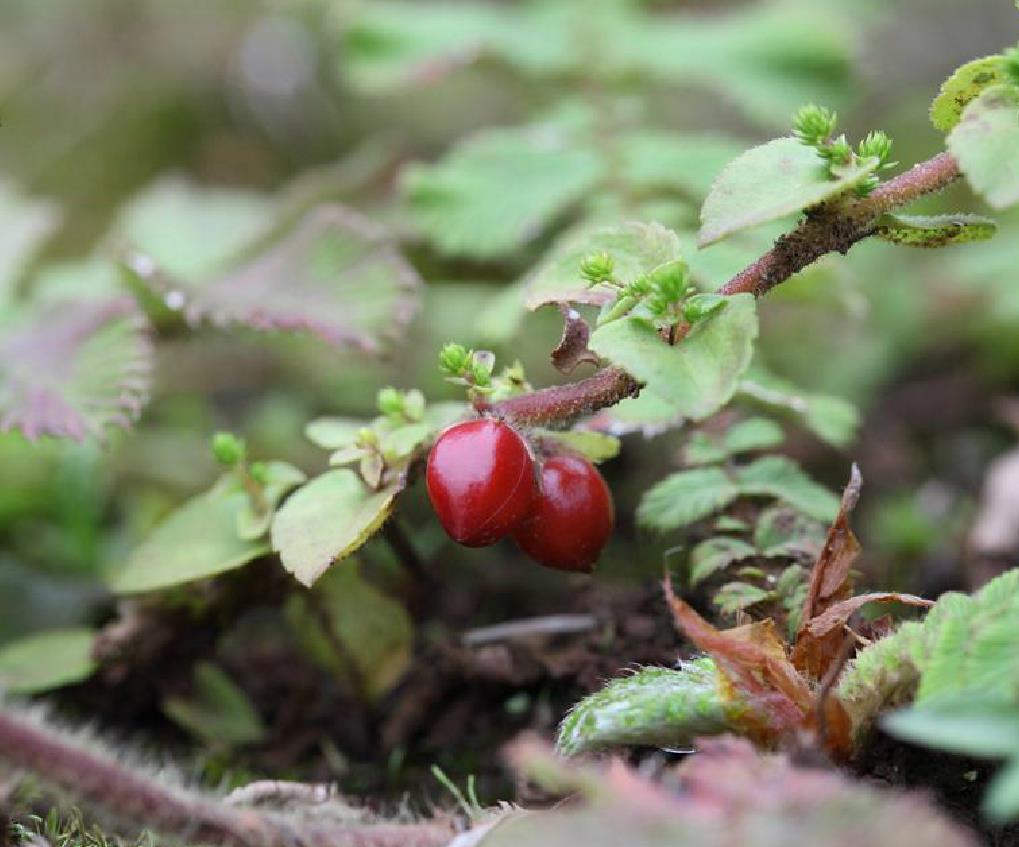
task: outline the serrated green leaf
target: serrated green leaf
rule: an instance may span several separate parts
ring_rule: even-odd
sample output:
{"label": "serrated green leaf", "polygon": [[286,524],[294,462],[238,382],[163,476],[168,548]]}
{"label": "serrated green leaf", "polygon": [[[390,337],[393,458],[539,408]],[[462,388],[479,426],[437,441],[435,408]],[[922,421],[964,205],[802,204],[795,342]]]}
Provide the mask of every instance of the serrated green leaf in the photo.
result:
{"label": "serrated green leaf", "polygon": [[977,215],[957,214],[929,216],[915,215],[887,214],[878,221],[875,235],[883,240],[901,245],[925,248],[933,248],[992,239],[997,230],[997,224],[992,219]]}
{"label": "serrated green leaf", "polygon": [[130,297],[116,297],[96,301],[79,300],[45,304],[29,304],[0,316],[0,432],[16,428],[32,441],[44,434],[81,440],[89,437],[104,438],[109,427],[129,428],[148,398],[152,353],[144,321]]}
{"label": "serrated green leaf", "polygon": [[195,666],[193,690],[189,696],[172,696],[163,701],[163,709],[167,716],[212,747],[232,747],[258,743],[264,739],[266,732],[265,727],[257,711],[243,690],[239,688],[222,669],[209,662],[200,662]]}
{"label": "serrated green leaf", "polygon": [[595,151],[578,142],[573,128],[554,122],[521,128],[486,130],[459,143],[436,165],[411,165],[404,172],[401,182],[413,224],[430,242],[445,253],[483,259],[504,256],[536,238],[559,215],[593,189],[605,170],[603,161]]}
{"label": "serrated green leaf", "polygon": [[620,441],[616,436],[590,430],[550,430],[539,428],[532,428],[530,437],[554,442],[585,457],[589,461],[596,464],[609,460],[618,455],[620,448]]}
{"label": "serrated green leaf", "polygon": [[775,410],[790,413],[819,437],[834,446],[841,447],[852,442],[859,424],[859,413],[853,405],[841,398],[802,391],[790,382],[767,372],[755,364],[737,389],[741,397]]}
{"label": "serrated green leaf", "polygon": [[788,506],[781,505],[768,508],[761,512],[755,528],[754,542],[762,555],[769,557],[794,557],[814,559],[820,554],[826,535],[827,529],[824,524]]}
{"label": "serrated green leaf", "polygon": [[306,480],[306,475],[299,469],[288,463],[279,461],[272,461],[264,464],[267,476],[263,491],[266,509],[259,514],[249,496],[246,506],[237,513],[237,533],[242,540],[254,540],[261,537],[268,531],[277,506],[283,497]]}
{"label": "serrated green leaf", "polygon": [[746,452],[768,449],[779,446],[784,442],[784,435],[780,426],[773,421],[763,418],[750,418],[739,422],[730,427],[726,432],[723,439],[723,447],[728,455],[736,455]]}
{"label": "serrated green leaf", "polygon": [[722,615],[733,616],[755,605],[769,600],[774,597],[773,592],[767,591],[748,583],[735,581],[722,585],[712,598],[712,602]]}
{"label": "serrated green leaf", "polygon": [[272,200],[257,193],[232,189],[200,186],[177,174],[161,178],[133,197],[120,212],[113,226],[114,238],[149,258],[162,270],[182,280],[196,280],[223,269],[272,228],[277,210]]}
{"label": "serrated green leaf", "polygon": [[[357,560],[326,574],[313,589],[318,598],[313,605],[304,594],[293,594],[284,610],[288,621],[313,659],[348,682],[369,699],[375,699],[387,693],[396,683],[409,665],[414,635],[413,623],[402,606],[363,578]],[[337,646],[342,647],[343,655],[338,654]]]}
{"label": "serrated green leaf", "polygon": [[998,85],[987,89],[965,107],[960,121],[950,133],[946,143],[972,188],[994,208],[1003,209],[1019,202],[1019,89],[1009,85]]}
{"label": "serrated green leaf", "polygon": [[743,467],[738,468],[735,473],[739,492],[745,496],[771,496],[788,503],[808,516],[826,523],[833,522],[838,512],[839,500],[832,492],[812,481],[795,462],[784,456],[765,456]]}
{"label": "serrated green leaf", "polygon": [[611,255],[614,264],[613,277],[618,283],[626,285],[667,263],[681,258],[679,239],[674,232],[656,223],[629,222],[614,226],[584,225],[563,235],[526,279],[526,306],[531,310],[548,303],[565,301],[601,305],[615,297],[615,293],[602,287],[593,288],[580,274],[581,262],[591,254],[605,252]]}
{"label": "serrated green leaf", "polygon": [[696,736],[723,733],[740,707],[737,703],[723,703],[718,694],[718,683],[713,661],[707,657],[684,663],[679,669],[646,668],[612,681],[601,690],[576,704],[562,722],[557,737],[557,747],[564,755],[575,755],[585,752],[625,745],[643,745],[680,748],[689,746]]}
{"label": "serrated green leaf", "polygon": [[357,474],[347,468],[327,472],[309,482],[292,495],[276,513],[271,529],[272,549],[280,554],[283,565],[302,585],[311,586],[335,562],[347,557],[365,543],[378,530],[389,515],[399,488],[393,485],[380,491],[372,491]]}
{"label": "serrated green leaf", "polygon": [[939,94],[932,103],[930,109],[930,119],[935,128],[947,133],[959,123],[964,108],[987,88],[1007,81],[1003,55],[993,55],[970,61],[955,70],[952,74],[942,85]]}
{"label": "serrated green leaf", "polygon": [[689,587],[694,587],[719,571],[738,561],[752,557],[757,555],[757,549],[752,545],[738,539],[727,537],[713,537],[697,544],[691,552],[689,579]]}
{"label": "serrated green leaf", "polygon": [[603,325],[592,334],[589,345],[594,351],[625,369],[647,385],[645,390],[674,405],[676,414],[698,419],[711,415],[731,398],[745,369],[749,365],[758,328],[754,297],[748,293],[730,297],[726,309],[696,323],[684,339],[673,347],[663,341],[650,322],[634,317],[623,318]]}
{"label": "serrated green leaf", "polygon": [[686,465],[692,466],[718,463],[727,458],[727,452],[710,436],[706,432],[699,431],[692,434],[683,449],[683,460]]}
{"label": "serrated green leaf", "polygon": [[881,166],[877,158],[861,160],[845,167],[836,179],[830,175],[828,164],[811,148],[790,137],[783,137],[751,149],[729,164],[714,183],[701,211],[702,226],[697,240],[701,247],[710,245],[733,233],[798,212],[833,198],[858,185]]}
{"label": "serrated green leaf", "polygon": [[661,531],[674,530],[702,519],[723,508],[738,497],[741,490],[720,468],[709,467],[682,471],[665,478],[645,493],[637,510],[637,521],[643,527]]}
{"label": "serrated green leaf", "polygon": [[72,628],[40,632],[5,644],[0,649],[0,690],[13,694],[36,694],[81,681],[90,676],[98,665],[91,656],[96,633],[88,628]]}
{"label": "serrated green leaf", "polygon": [[131,553],[123,567],[114,573],[109,580],[111,590],[122,594],[137,593],[169,588],[195,580],[207,578],[242,566],[268,551],[269,547],[265,540],[245,540],[240,537],[237,530],[241,512],[249,507],[247,496],[231,477],[226,477],[209,491],[191,499],[174,511]]}

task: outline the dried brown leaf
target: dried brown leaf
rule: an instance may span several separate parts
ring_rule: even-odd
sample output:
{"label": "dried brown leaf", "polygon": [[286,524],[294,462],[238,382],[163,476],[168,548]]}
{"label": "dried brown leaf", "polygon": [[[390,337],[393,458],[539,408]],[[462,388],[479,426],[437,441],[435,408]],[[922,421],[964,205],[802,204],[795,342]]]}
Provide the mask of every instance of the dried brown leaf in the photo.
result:
{"label": "dried brown leaf", "polygon": [[559,308],[564,320],[563,334],[557,346],[551,355],[552,365],[563,374],[571,374],[580,364],[587,363],[597,365],[599,361],[598,355],[589,349],[590,327],[579,313],[566,303],[559,303]]}

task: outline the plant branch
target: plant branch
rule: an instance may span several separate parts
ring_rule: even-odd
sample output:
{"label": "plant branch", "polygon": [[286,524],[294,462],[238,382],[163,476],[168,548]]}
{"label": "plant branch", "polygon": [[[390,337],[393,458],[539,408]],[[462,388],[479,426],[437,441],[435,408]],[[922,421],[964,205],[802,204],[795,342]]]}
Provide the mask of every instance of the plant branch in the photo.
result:
{"label": "plant branch", "polygon": [[[880,217],[891,210],[943,189],[960,176],[958,164],[949,152],[943,152],[877,187],[867,197],[844,197],[807,211],[805,218],[794,230],[781,236],[770,250],[728,281],[718,292],[723,295],[751,293],[759,297],[830,252],[847,253],[852,246],[872,234]],[[538,425],[566,421],[615,404],[640,392],[640,384],[619,367],[609,367],[584,380],[563,386],[548,388],[494,403],[480,402],[475,405],[479,412],[488,412],[524,425]]]}

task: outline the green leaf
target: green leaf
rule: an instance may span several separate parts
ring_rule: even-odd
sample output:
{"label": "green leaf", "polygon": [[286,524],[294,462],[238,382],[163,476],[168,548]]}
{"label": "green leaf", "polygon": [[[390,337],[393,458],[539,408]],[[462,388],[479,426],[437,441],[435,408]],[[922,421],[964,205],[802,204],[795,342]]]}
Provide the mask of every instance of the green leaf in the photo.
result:
{"label": "green leaf", "polygon": [[246,259],[229,270],[211,275],[168,279],[160,273],[139,274],[137,257],[130,266],[138,278],[168,302],[179,296],[185,317],[192,324],[211,323],[217,326],[241,326],[264,331],[304,331],[335,347],[378,353],[400,336],[417,310],[420,279],[412,266],[403,257],[385,231],[359,214],[334,203],[314,207],[291,226],[248,250]]}
{"label": "green leaf", "polygon": [[935,128],[947,133],[959,123],[964,108],[987,88],[1008,81],[1003,55],[993,55],[973,60],[956,69],[942,85],[939,94],[932,103],[930,110],[930,118]]}
{"label": "green leaf", "polygon": [[826,523],[832,522],[838,513],[839,499],[827,489],[812,481],[795,462],[784,456],[766,456],[736,470],[739,492],[745,496],[771,496],[790,504],[808,516]]}
{"label": "green leaf", "polygon": [[754,297],[748,293],[730,297],[727,307],[720,312],[697,322],[681,342],[672,346],[663,341],[650,322],[632,316],[604,324],[592,334],[589,345],[593,350],[626,370],[646,384],[645,390],[672,404],[677,414],[697,419],[711,415],[731,398],[745,369],[749,365],[758,328]]}
{"label": "green leaf", "polygon": [[625,745],[639,745],[678,748],[689,747],[697,736],[718,734],[730,728],[740,706],[738,702],[726,703],[718,695],[718,682],[713,661],[707,657],[681,664],[679,669],[648,667],[611,681],[601,690],[578,702],[566,716],[558,732],[557,747],[562,754],[569,755]]}
{"label": "green leaf", "polygon": [[204,278],[226,267],[274,226],[276,217],[276,205],[264,195],[233,189],[200,186],[179,175],[161,178],[136,196],[121,210],[113,227],[114,237],[154,262],[158,268],[181,280]]}
{"label": "green leaf", "polygon": [[725,507],[739,496],[740,488],[719,468],[710,467],[687,470],[671,475],[655,485],[644,494],[637,512],[637,521],[643,527],[661,531],[674,530],[700,520]]}
{"label": "green leaf", "polygon": [[530,433],[532,438],[553,442],[573,452],[580,454],[591,462],[597,464],[613,458],[618,455],[620,448],[620,441],[616,436],[590,430],[550,430],[539,428],[533,428]]}
{"label": "green leaf", "polygon": [[237,513],[237,533],[242,540],[256,540],[268,531],[277,506],[283,497],[306,480],[306,475],[299,469],[288,463],[279,461],[265,463],[267,478],[264,486],[263,493],[267,508],[264,512],[258,514],[249,496],[246,506]]}
{"label": "green leaf", "polygon": [[998,85],[985,90],[964,109],[961,120],[948,136],[947,145],[972,188],[994,208],[1003,209],[1019,202],[1019,90],[1010,85]]}
{"label": "green leaf", "polygon": [[265,738],[266,729],[257,711],[243,690],[238,687],[223,670],[210,662],[200,662],[195,666],[193,690],[189,696],[171,696],[164,701],[163,710],[171,719],[214,748],[233,747],[259,743]]}
{"label": "green leaf", "polygon": [[1019,755],[1019,708],[1013,703],[992,704],[987,702],[984,692],[974,691],[964,698],[963,694],[949,702],[916,707],[886,715],[881,724],[891,733],[901,738],[957,754],[1000,759],[1009,755]]}
{"label": "green leaf", "polygon": [[273,550],[279,553],[284,566],[303,585],[310,586],[336,561],[342,560],[358,549],[375,533],[390,514],[398,488],[393,486],[377,491],[370,490],[359,476],[349,469],[337,469],[325,473],[306,484],[287,500],[275,516],[271,532]]}
{"label": "green leaf", "polygon": [[758,518],[754,535],[754,542],[762,555],[769,557],[782,557],[803,558],[815,560],[820,553],[825,540],[827,529],[823,523],[811,518],[788,506],[780,505],[763,510]]}
{"label": "green leaf", "polygon": [[702,247],[710,245],[733,233],[787,216],[829,200],[860,184],[881,165],[877,158],[861,160],[843,168],[836,179],[830,175],[828,164],[811,148],[790,137],[783,137],[751,149],[729,164],[714,183],[701,211],[701,228],[697,242]]}
{"label": "green leaf", "polygon": [[625,399],[619,403],[598,413],[595,418],[588,421],[587,425],[602,431],[618,436],[639,431],[646,439],[678,427],[683,424],[683,416],[679,414],[672,404],[649,392],[642,392],[638,397]]}
{"label": "green leaf", "polygon": [[32,441],[44,434],[81,440],[89,437],[104,438],[109,427],[129,428],[148,398],[152,352],[143,319],[130,297],[116,297],[97,301],[81,300],[47,304],[30,304],[0,316],[0,432],[16,428]]}
{"label": "green leaf", "polygon": [[26,264],[30,260],[46,238],[52,234],[60,220],[58,208],[48,201],[26,198],[8,180],[0,180],[0,308],[5,308],[13,297],[15,285]]}
{"label": "green leaf", "polygon": [[734,616],[752,606],[773,599],[775,594],[748,583],[735,581],[722,585],[712,598],[712,602],[722,615]]}
{"label": "green leaf", "polygon": [[366,421],[357,419],[329,417],[316,419],[308,423],[305,429],[305,436],[317,446],[330,451],[339,449],[353,445],[357,439],[359,432],[370,424]]}
{"label": "green leaf", "polygon": [[727,453],[718,443],[705,432],[698,431],[691,435],[683,450],[683,460],[685,464],[693,466],[718,463],[727,458]]}
{"label": "green leaf", "polygon": [[906,246],[934,248],[991,239],[997,231],[997,224],[992,219],[977,215],[957,214],[929,216],[915,215],[887,214],[878,221],[875,234],[883,240]]}
{"label": "green leaf", "polygon": [[1002,823],[1019,818],[1019,758],[1015,758],[998,772],[993,779],[987,790],[982,807],[985,814],[994,821]]}
{"label": "green leaf", "polygon": [[557,217],[592,190],[603,175],[604,165],[598,154],[577,142],[574,130],[557,122],[520,128],[487,130],[459,143],[440,163],[429,165],[418,164],[406,168],[401,182],[413,224],[430,242],[445,253],[481,259],[495,258],[511,253],[540,235]]}
{"label": "green leaf", "polygon": [[707,539],[695,546],[691,552],[689,583],[691,588],[735,562],[758,555],[755,547],[738,539],[722,536]]}
{"label": "green leaf", "polygon": [[235,480],[228,475],[209,491],[191,499],[174,511],[131,553],[123,567],[112,575],[109,581],[111,589],[117,593],[126,594],[159,590],[210,577],[242,566],[268,551],[268,544],[263,540],[240,538],[238,528],[241,514],[249,507],[248,496],[238,488]]}
{"label": "green leaf", "polygon": [[744,146],[733,138],[710,135],[684,135],[646,130],[624,134],[619,141],[622,174],[626,183],[636,189],[674,189],[701,201],[707,195],[714,180],[726,164],[739,155]]}
{"label": "green leaf", "polygon": [[748,418],[733,425],[727,430],[723,439],[723,446],[727,455],[737,455],[741,453],[767,449],[779,446],[784,442],[784,435],[780,426],[773,421],[763,418]]}
{"label": "green leaf", "polygon": [[859,413],[851,403],[840,398],[802,391],[790,382],[767,372],[755,364],[738,388],[740,396],[773,410],[790,413],[820,438],[836,447],[842,447],[851,443],[855,437],[859,422]]}
{"label": "green leaf", "polygon": [[0,690],[13,694],[36,694],[85,680],[98,666],[91,656],[96,633],[87,627],[44,631],[4,644],[0,649]]}
{"label": "green leaf", "polygon": [[548,303],[566,301],[601,305],[615,298],[615,293],[603,287],[592,288],[580,273],[581,262],[592,254],[604,252],[610,254],[614,263],[613,277],[618,283],[626,285],[667,263],[681,258],[679,239],[675,233],[659,224],[651,223],[628,222],[621,225],[605,226],[583,225],[562,236],[527,278],[525,304],[531,310]]}
{"label": "green leaf", "polygon": [[294,594],[286,604],[285,615],[304,647],[315,661],[345,680],[368,699],[377,699],[391,690],[409,666],[414,636],[413,624],[402,606],[363,578],[358,561],[353,561],[340,568],[331,569],[314,587],[315,601],[303,594]]}

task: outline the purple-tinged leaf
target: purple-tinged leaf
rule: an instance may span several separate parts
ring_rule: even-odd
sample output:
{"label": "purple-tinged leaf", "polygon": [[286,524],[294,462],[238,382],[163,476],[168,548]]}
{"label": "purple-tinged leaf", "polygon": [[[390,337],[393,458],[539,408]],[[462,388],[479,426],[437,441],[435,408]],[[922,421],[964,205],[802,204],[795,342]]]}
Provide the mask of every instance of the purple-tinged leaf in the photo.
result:
{"label": "purple-tinged leaf", "polygon": [[45,434],[82,440],[89,436],[102,438],[108,425],[128,428],[148,398],[152,353],[143,318],[130,298],[119,297],[98,302],[79,300],[21,309],[0,327],[0,432],[16,428],[32,441]]}

